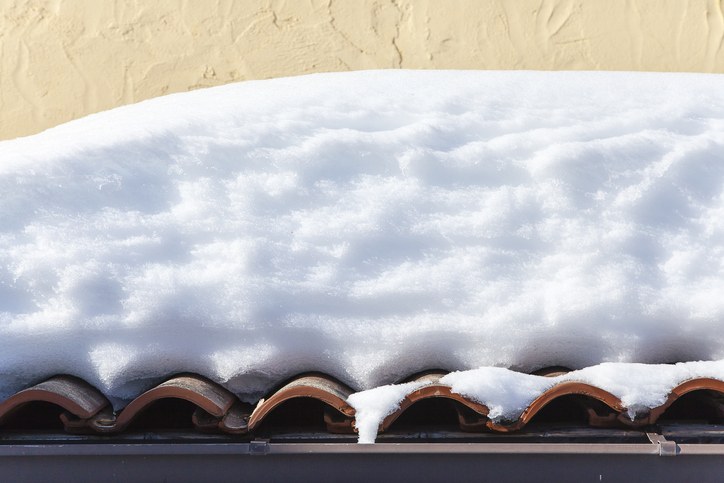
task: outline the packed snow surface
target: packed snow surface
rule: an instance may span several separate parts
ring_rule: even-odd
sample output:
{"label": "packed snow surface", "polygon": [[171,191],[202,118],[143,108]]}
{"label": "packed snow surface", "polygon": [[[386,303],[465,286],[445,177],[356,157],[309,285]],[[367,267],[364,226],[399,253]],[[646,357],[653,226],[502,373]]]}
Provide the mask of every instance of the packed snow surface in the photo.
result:
{"label": "packed snow surface", "polygon": [[[359,391],[390,383],[423,369],[467,370],[489,365],[527,371],[555,364],[577,369],[605,362],[667,362],[724,359],[724,79],[720,75],[580,72],[367,71],[248,82],[164,97],[80,119],[34,136],[0,143],[0,399],[58,372],[81,376],[111,397],[117,408],[169,374],[188,371],[206,375],[252,403],[283,378],[309,370],[328,372]],[[474,395],[476,386],[450,375],[453,386]]]}

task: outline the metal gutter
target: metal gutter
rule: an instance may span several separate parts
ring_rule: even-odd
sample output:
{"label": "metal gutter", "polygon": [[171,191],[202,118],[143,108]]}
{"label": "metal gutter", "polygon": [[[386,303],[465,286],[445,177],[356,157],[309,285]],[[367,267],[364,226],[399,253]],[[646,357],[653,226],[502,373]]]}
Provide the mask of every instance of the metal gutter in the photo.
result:
{"label": "metal gutter", "polygon": [[[354,443],[272,443],[255,441],[250,443],[205,443],[197,444],[193,443],[173,444],[164,443],[138,444],[50,444],[28,445],[0,445],[0,457],[9,456],[98,456],[121,455],[270,455],[310,454],[445,454],[616,454],[659,455],[659,444],[624,444],[506,443],[380,443],[372,445],[361,445]],[[705,445],[716,446],[705,453],[696,453],[691,448],[686,451],[698,454],[724,454],[724,445]],[[690,448],[704,445],[685,445]]]}
{"label": "metal gutter", "polygon": [[372,445],[361,445],[353,443],[270,443],[262,441],[254,441],[250,443],[160,443],[140,444],[136,443],[122,444],[56,444],[0,445],[0,457],[14,456],[103,456],[126,455],[279,455],[302,454],[496,454],[522,454],[561,455],[572,454],[607,455],[724,455],[724,444],[677,444],[669,441],[676,452],[661,451],[661,444],[564,443],[380,443]]}
{"label": "metal gutter", "polygon": [[[117,436],[65,436],[60,433],[19,433],[0,437],[0,481],[120,481],[190,481],[361,481],[484,481],[507,482],[546,481],[718,481],[724,472],[724,427],[673,424],[638,432],[607,430],[592,431],[588,428],[548,428],[515,435],[467,435],[475,440],[460,440],[462,433],[424,433],[428,439],[408,439],[415,432],[387,434],[375,445],[360,445],[341,435],[309,433],[272,433],[269,439],[244,439],[221,435],[201,435],[193,432],[133,433]],[[585,441],[593,434],[599,434],[601,439]]]}
{"label": "metal gutter", "polygon": [[724,454],[724,445],[720,444],[679,444],[677,446],[678,450],[677,454],[684,455],[720,455]]}
{"label": "metal gutter", "polygon": [[[587,433],[573,430],[549,431],[545,441],[536,440],[480,441],[456,441],[446,438],[427,440],[404,439],[405,434],[397,434],[398,441],[381,441],[374,444],[358,444],[338,435],[321,436],[314,433],[293,433],[273,435],[273,439],[236,440],[227,436],[204,435],[198,436],[187,432],[151,433],[131,434],[132,438],[105,438],[93,436],[65,436],[52,433],[35,435],[22,433],[0,440],[0,456],[48,456],[167,455],[212,454],[258,455],[315,454],[568,454],[655,455],[669,456],[693,454],[724,455],[724,443],[691,442],[691,426],[683,426],[683,431],[676,426],[664,427],[672,439],[668,439],[658,430],[635,433],[639,436],[632,442],[630,432],[612,432],[619,437],[619,442],[608,441],[590,442],[568,442],[555,439],[573,435],[574,441]],[[681,433],[686,444],[678,444],[672,438],[679,439]],[[520,437],[540,437],[538,433],[527,433]]]}
{"label": "metal gutter", "polygon": [[661,443],[621,444],[603,443],[380,443],[373,445],[360,445],[353,443],[278,443],[263,441],[253,441],[245,443],[72,443],[0,444],[0,481],[240,481],[371,481],[495,481],[499,482],[554,481],[714,481],[724,473],[724,444],[675,444],[675,457],[662,457]]}

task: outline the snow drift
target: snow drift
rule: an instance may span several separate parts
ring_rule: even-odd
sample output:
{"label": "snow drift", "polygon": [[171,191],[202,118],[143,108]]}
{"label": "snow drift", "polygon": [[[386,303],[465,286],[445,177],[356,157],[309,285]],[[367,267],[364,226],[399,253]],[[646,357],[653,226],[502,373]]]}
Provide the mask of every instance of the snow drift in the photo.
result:
{"label": "snow drift", "polygon": [[605,362],[667,362],[724,359],[724,84],[721,75],[657,73],[370,71],[248,82],[164,97],[80,119],[34,136],[0,143],[0,399],[58,372],[76,375],[97,386],[119,406],[170,374],[187,371],[203,374],[252,403],[282,379],[304,371],[323,371],[360,390],[391,383],[422,369],[467,370],[489,365],[528,371],[555,364],[577,369]]}

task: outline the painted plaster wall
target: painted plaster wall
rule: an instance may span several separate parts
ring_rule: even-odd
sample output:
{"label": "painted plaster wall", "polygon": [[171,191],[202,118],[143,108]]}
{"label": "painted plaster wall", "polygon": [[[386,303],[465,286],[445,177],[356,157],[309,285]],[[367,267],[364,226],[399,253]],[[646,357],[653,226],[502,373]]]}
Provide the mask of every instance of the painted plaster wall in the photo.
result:
{"label": "painted plaster wall", "polygon": [[0,140],[31,134],[84,115],[157,96],[233,82],[319,72],[389,68],[442,69],[642,70],[655,71],[724,72],[722,0],[239,0],[0,0]]}

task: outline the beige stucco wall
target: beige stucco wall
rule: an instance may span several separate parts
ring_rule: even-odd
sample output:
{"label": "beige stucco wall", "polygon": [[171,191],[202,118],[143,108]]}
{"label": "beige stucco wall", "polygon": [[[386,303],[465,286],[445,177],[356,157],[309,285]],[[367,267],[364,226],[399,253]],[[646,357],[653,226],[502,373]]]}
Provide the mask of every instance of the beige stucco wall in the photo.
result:
{"label": "beige stucco wall", "polygon": [[445,69],[580,69],[724,72],[722,0],[270,0],[0,0],[0,140],[28,135],[84,115],[157,96],[238,81],[320,72],[386,68]]}

